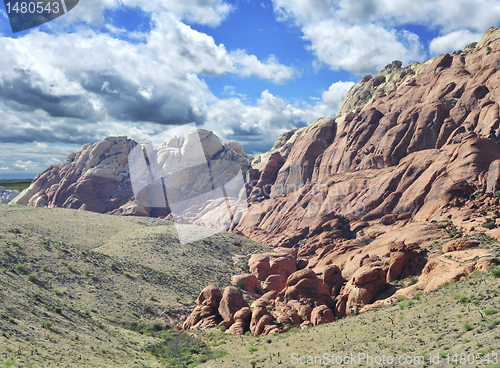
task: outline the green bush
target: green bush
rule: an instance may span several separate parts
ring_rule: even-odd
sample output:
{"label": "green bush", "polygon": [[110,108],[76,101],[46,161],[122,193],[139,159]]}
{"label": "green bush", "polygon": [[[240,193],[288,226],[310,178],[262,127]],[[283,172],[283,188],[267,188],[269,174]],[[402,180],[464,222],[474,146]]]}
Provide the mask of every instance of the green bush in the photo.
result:
{"label": "green bush", "polygon": [[27,276],[28,280],[34,282],[32,281],[36,281],[37,277],[37,275],[32,273],[33,274],[28,274]]}
{"label": "green bush", "polygon": [[494,309],[491,308],[489,309],[484,310],[484,314],[488,315],[492,315],[498,313],[498,311]]}
{"label": "green bush", "polygon": [[156,336],[161,338],[162,342],[149,345],[144,349],[156,356],[167,359],[169,368],[180,368],[193,367],[199,364],[205,363],[206,361],[227,355],[227,351],[218,351],[214,353],[201,339],[193,338],[184,332],[179,332],[171,330],[165,330],[159,332]]}
{"label": "green bush", "polygon": [[15,361],[14,361],[10,359],[8,359],[8,360],[4,362],[2,367],[8,368],[16,366],[15,365]]}
{"label": "green bush", "polygon": [[491,271],[491,275],[497,278],[500,278],[500,269],[495,269]]}
{"label": "green bush", "polygon": [[473,328],[473,326],[469,323],[464,323],[463,327],[465,331],[471,331]]}
{"label": "green bush", "polygon": [[22,270],[24,269],[24,265],[22,264],[18,264],[14,267],[18,270]]}
{"label": "green bush", "polygon": [[491,221],[487,222],[481,225],[484,227],[488,229],[492,229],[496,227],[496,225],[495,221]]}
{"label": "green bush", "polygon": [[464,304],[469,303],[471,302],[471,298],[466,296],[455,295],[454,299],[459,301],[460,302]]}
{"label": "green bush", "polygon": [[248,350],[250,353],[256,352],[258,349],[255,347],[249,347]]}
{"label": "green bush", "polygon": [[45,327],[43,328],[51,329],[53,325],[53,322],[51,321],[45,321],[43,325]]}
{"label": "green bush", "polygon": [[356,244],[359,247],[368,245],[369,244],[374,240],[370,238],[366,238],[361,240]]}
{"label": "green bush", "polygon": [[4,250],[3,248],[3,253],[9,255],[11,252],[11,250],[7,248],[5,248]]}
{"label": "green bush", "polygon": [[49,266],[47,265],[45,265],[41,267],[41,270],[44,271],[48,271],[49,270]]}

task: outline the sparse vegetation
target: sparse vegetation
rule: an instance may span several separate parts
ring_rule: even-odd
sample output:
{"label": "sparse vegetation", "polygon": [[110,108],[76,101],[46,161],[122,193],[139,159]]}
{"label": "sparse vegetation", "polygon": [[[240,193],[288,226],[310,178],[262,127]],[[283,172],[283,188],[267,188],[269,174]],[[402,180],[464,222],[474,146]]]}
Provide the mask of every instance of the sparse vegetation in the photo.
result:
{"label": "sparse vegetation", "polygon": [[184,332],[178,332],[170,330],[164,330],[155,335],[163,340],[160,343],[152,344],[146,347],[146,351],[148,351],[154,355],[160,357],[167,359],[168,363],[168,367],[176,368],[193,367],[214,358],[225,356],[228,352],[222,351],[213,352],[201,339],[193,338]]}
{"label": "sparse vegetation", "polygon": [[53,322],[48,320],[49,321],[45,321],[43,325],[45,327],[43,328],[50,329],[53,327]]}
{"label": "sparse vegetation", "polygon": [[370,238],[365,238],[361,240],[356,244],[359,247],[365,246],[369,244],[374,240]]}
{"label": "sparse vegetation", "polygon": [[37,275],[33,273],[29,274],[28,273],[27,277],[29,281],[33,282],[37,280]]}

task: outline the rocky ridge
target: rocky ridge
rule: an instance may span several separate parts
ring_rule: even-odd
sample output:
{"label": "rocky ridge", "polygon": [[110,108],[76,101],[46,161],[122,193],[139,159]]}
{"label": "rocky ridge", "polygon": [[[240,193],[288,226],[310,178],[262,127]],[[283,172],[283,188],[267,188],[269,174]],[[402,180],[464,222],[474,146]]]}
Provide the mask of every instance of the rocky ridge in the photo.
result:
{"label": "rocky ridge", "polygon": [[[233,231],[279,249],[275,255],[254,256],[249,260],[250,273],[236,276],[233,283],[254,299],[250,306],[252,314],[245,322],[246,329],[255,334],[272,334],[299,325],[303,327],[329,322],[335,318],[391,304],[400,296],[410,297],[418,291],[430,291],[446,283],[463,279],[475,271],[483,271],[499,261],[487,244],[500,236],[497,230],[500,192],[500,29],[489,29],[480,43],[468,45],[466,49],[403,68],[399,62],[390,63],[377,77],[367,76],[349,92],[335,119],[320,119],[305,129],[292,146],[286,160],[274,151],[261,170],[248,171],[248,181],[257,183],[249,192],[250,210]],[[270,272],[275,261],[284,257],[284,252],[295,260],[287,271]]]}
{"label": "rocky ridge", "polygon": [[[12,200],[12,204],[42,207],[62,207],[116,215],[156,217],[169,215],[168,203],[155,207],[142,198],[148,196],[147,188],[139,194],[139,198],[134,197],[129,164],[129,156],[137,145],[135,141],[122,137],[109,137],[97,143],[84,145],[79,152],[68,155],[63,163],[53,165],[36,177],[28,188]],[[193,134],[163,143],[151,150],[149,160],[153,160],[159,169],[167,170],[181,160],[188,161],[189,148],[195,140],[201,142],[206,158],[214,162],[212,169],[224,173],[228,173],[221,166],[233,164],[245,172],[249,167],[248,158],[240,145],[235,142],[222,142],[211,132],[199,129],[196,133],[196,138]],[[185,172],[177,177],[178,187],[188,191],[205,192],[213,188],[210,177],[201,173],[201,169],[196,168]],[[132,175],[133,179],[147,174],[148,167],[144,165]],[[222,181],[227,178],[217,178]]]}

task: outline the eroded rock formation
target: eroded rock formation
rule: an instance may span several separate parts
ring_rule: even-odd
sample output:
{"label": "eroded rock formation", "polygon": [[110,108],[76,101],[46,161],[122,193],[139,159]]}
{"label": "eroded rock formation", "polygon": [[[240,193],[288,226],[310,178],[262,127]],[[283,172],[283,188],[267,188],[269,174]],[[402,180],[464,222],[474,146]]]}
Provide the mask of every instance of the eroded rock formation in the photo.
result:
{"label": "eroded rock formation", "polygon": [[[275,150],[267,153],[249,174],[257,188],[271,188],[263,195],[250,195],[249,212],[232,231],[277,248],[277,254],[253,255],[249,263],[251,272],[260,283],[264,295],[244,291],[248,297],[256,299],[250,306],[252,315],[248,329],[256,335],[287,331],[291,326],[306,327],[328,322],[351,313],[358,313],[391,304],[400,296],[410,297],[420,290],[430,291],[446,283],[463,279],[476,270],[484,271],[497,261],[488,249],[481,248],[479,240],[487,236],[499,240],[500,187],[500,29],[489,29],[479,43],[470,44],[463,50],[404,67],[397,61],[390,64],[376,77],[368,76],[350,90],[335,119],[319,119],[297,136],[285,155]],[[270,266],[274,259],[283,258],[283,249],[295,252],[287,268]],[[278,147],[295,134],[291,132],[276,143]],[[256,188],[246,188],[249,194]]]}

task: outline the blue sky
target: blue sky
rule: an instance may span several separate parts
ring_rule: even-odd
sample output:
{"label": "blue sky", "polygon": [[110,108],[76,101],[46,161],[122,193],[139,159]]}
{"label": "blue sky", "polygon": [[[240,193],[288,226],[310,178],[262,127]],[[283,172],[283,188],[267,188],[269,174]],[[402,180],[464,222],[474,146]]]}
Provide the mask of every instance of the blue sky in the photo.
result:
{"label": "blue sky", "polygon": [[170,126],[196,122],[198,126],[215,132],[223,140],[237,140],[247,153],[256,154],[269,149],[280,134],[291,129],[308,125],[320,117],[333,117],[349,88],[367,74],[375,74],[396,58],[406,64],[463,48],[468,42],[479,41],[486,28],[500,26],[500,5],[497,0],[464,1],[424,0],[417,3],[413,0],[264,0],[260,1],[188,0],[181,2],[177,0],[83,0],[68,14],[39,27],[12,35],[5,8],[0,6],[0,178],[32,177],[88,142],[94,142],[111,135],[124,135],[139,141],[162,131]]}

